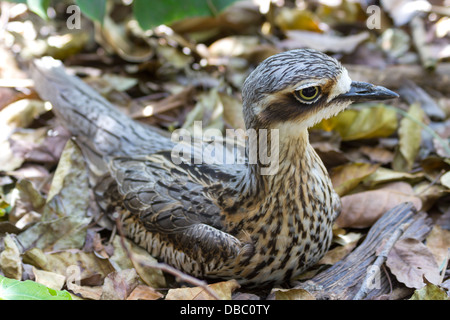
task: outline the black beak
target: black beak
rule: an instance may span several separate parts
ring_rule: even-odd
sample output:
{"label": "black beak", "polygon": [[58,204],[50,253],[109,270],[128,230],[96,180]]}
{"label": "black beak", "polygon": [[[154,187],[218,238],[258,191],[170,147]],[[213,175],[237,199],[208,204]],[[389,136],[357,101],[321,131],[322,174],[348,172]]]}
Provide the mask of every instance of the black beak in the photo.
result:
{"label": "black beak", "polygon": [[376,86],[370,83],[353,81],[350,90],[346,93],[338,96],[338,98],[349,100],[356,102],[374,100],[385,100],[389,99],[398,98],[399,96],[398,94],[384,87],[380,86]]}

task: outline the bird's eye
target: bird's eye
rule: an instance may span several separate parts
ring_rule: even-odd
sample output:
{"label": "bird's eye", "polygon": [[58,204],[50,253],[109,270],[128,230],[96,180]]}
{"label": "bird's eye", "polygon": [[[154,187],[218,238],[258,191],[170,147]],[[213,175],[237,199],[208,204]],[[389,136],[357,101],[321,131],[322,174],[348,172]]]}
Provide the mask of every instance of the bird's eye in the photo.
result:
{"label": "bird's eye", "polygon": [[314,102],[319,95],[320,91],[320,87],[316,86],[311,86],[313,87],[308,87],[303,89],[297,90],[294,93],[295,97],[301,102],[307,103],[311,103]]}

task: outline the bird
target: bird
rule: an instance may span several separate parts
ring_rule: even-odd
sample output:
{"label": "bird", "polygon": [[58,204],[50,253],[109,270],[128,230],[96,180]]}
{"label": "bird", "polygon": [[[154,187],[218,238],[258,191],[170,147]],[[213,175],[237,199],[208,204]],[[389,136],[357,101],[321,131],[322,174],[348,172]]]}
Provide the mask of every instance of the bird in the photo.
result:
{"label": "bird", "polygon": [[134,121],[75,76],[67,74],[62,62],[46,57],[35,60],[30,70],[40,97],[52,103],[54,112],[76,139],[86,157],[92,174],[101,177],[94,188],[101,208],[110,215],[116,214],[126,235],[156,258],[188,274],[202,279],[221,280],[234,279],[243,286],[261,287],[290,282],[319,261],[331,246],[333,224],[341,209],[340,198],[334,190],[327,169],[309,141],[308,129],[322,120],[334,116],[355,102],[398,98],[397,94],[389,89],[364,82],[352,81],[345,67],[336,59],[314,49],[295,49],[270,56],[253,69],[242,86],[242,106],[246,131],[255,133],[255,141],[264,137],[266,143],[263,149],[277,155],[275,170],[268,170],[268,164],[260,159],[249,161],[253,148],[248,140],[245,145],[244,162],[231,164],[195,163],[188,157],[182,161],[174,161],[173,152],[176,142],[153,127]]}

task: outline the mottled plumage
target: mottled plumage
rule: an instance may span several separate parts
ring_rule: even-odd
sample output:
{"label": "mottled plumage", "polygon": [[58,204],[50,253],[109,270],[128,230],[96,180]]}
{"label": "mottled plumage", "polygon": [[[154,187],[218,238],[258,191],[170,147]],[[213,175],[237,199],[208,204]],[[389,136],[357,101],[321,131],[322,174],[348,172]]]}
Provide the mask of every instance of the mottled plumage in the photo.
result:
{"label": "mottled plumage", "polygon": [[[100,203],[107,213],[119,210],[123,228],[127,235],[157,258],[183,271],[198,277],[228,279],[233,278],[246,285],[261,285],[278,283],[291,280],[319,260],[328,249],[332,238],[332,225],[340,210],[340,199],[334,191],[326,169],[309,142],[307,129],[322,119],[335,115],[356,100],[394,98],[395,94],[384,88],[351,81],[346,71],[337,60],[315,50],[292,50],[268,58],[249,75],[243,87],[243,110],[246,127],[255,131],[258,139],[268,131],[268,142],[263,152],[275,145],[278,157],[275,171],[265,174],[267,167],[261,160],[239,164],[194,164],[188,160],[175,165],[171,151],[175,144],[154,129],[137,123],[122,114],[78,79],[65,74],[63,68],[45,59],[36,62],[33,71],[36,87],[42,98],[51,101],[58,116],[77,138],[89,160],[89,165],[95,174],[107,173],[95,189]],[[247,156],[251,151],[251,145],[247,143]]]}

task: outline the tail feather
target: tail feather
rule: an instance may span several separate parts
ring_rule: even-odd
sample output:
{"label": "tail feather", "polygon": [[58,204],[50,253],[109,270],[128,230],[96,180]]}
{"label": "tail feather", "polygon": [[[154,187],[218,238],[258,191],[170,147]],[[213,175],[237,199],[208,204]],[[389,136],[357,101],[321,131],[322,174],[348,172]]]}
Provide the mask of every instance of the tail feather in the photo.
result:
{"label": "tail feather", "polygon": [[68,74],[61,62],[49,57],[45,57],[34,61],[31,67],[31,75],[35,83],[35,87],[41,98],[50,102],[56,115],[77,139],[90,163],[99,174],[106,170],[105,157],[129,154],[147,154],[169,149],[174,145],[169,138],[162,136],[155,128],[136,122],[123,113],[80,79]]}

